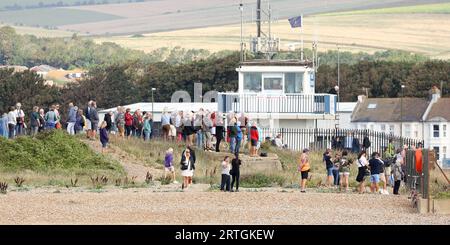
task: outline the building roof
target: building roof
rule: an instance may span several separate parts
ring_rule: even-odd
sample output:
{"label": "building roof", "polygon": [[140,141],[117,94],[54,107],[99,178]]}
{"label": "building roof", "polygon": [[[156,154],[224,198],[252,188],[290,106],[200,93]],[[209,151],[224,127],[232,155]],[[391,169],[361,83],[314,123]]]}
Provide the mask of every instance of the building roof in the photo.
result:
{"label": "building roof", "polygon": [[438,101],[433,104],[427,116],[426,121],[432,120],[434,118],[442,118],[446,120],[448,122],[450,122],[450,98],[439,98]]}
{"label": "building roof", "polygon": [[[427,109],[430,101],[420,98],[403,98],[403,106],[400,98],[370,98],[368,99],[363,99],[363,101],[358,103],[352,115],[352,122],[401,122],[399,121],[408,122],[418,122],[422,121],[422,117]],[[403,115],[401,121],[401,114]]]}
{"label": "building roof", "polygon": [[258,60],[253,60],[241,62],[240,65],[243,66],[312,66],[312,62],[310,61],[290,60],[274,60],[256,59]]}
{"label": "building roof", "polygon": [[48,72],[54,70],[56,70],[56,68],[48,65],[38,65],[40,66],[35,66],[29,69],[36,72]]}

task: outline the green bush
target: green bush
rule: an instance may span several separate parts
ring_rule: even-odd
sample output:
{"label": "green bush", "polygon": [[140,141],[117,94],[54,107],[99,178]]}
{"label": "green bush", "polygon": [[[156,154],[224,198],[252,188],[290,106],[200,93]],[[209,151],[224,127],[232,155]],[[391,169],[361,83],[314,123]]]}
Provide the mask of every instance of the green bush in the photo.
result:
{"label": "green bush", "polygon": [[240,184],[242,187],[251,188],[267,187],[276,186],[284,186],[286,180],[283,176],[275,175],[267,175],[260,173],[255,173],[257,174],[242,175],[240,179]]}
{"label": "green bush", "polygon": [[60,130],[54,130],[39,134],[34,138],[26,136],[19,137],[15,140],[9,140],[0,138],[0,148],[2,152],[0,155],[0,170],[7,171],[15,171],[30,170],[38,172],[43,172],[59,170],[107,170],[123,172],[122,167],[117,163],[107,160],[103,156],[92,151],[88,146],[77,139]]}

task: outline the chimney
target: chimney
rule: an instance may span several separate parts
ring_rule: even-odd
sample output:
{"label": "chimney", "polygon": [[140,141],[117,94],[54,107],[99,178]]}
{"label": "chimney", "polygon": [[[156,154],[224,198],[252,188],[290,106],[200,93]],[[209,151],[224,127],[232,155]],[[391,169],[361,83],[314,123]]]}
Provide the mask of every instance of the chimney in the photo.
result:
{"label": "chimney", "polygon": [[430,90],[430,102],[433,103],[437,102],[441,96],[441,92],[439,88],[437,86],[433,86]]}
{"label": "chimney", "polygon": [[362,103],[366,98],[366,96],[364,95],[358,95],[358,103]]}

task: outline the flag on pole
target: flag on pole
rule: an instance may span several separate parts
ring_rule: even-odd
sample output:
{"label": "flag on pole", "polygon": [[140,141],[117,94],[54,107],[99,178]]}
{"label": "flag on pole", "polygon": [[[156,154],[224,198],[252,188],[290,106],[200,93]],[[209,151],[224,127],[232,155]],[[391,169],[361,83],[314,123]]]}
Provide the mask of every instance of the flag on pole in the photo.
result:
{"label": "flag on pole", "polygon": [[288,19],[292,28],[301,27],[302,27],[303,23],[302,22],[302,16],[296,16],[298,17],[293,17]]}

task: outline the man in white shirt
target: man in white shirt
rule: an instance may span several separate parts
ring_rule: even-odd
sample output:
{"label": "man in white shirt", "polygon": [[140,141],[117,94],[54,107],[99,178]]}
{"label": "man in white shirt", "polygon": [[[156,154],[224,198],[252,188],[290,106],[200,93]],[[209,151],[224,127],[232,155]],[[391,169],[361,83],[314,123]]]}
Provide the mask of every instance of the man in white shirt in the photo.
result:
{"label": "man in white shirt", "polygon": [[16,123],[15,128],[16,135],[20,135],[24,134],[25,123],[24,119],[25,115],[22,109],[21,108],[21,103],[17,103],[16,106],[16,110],[14,111],[16,119]]}

